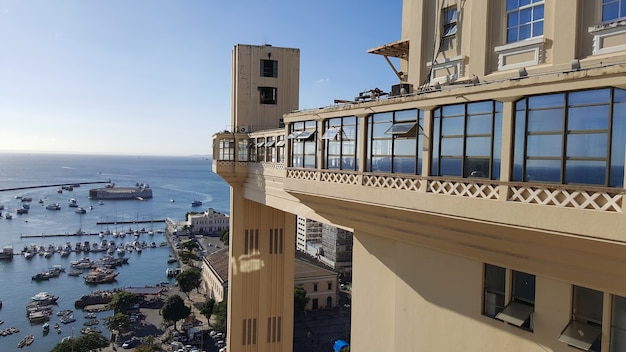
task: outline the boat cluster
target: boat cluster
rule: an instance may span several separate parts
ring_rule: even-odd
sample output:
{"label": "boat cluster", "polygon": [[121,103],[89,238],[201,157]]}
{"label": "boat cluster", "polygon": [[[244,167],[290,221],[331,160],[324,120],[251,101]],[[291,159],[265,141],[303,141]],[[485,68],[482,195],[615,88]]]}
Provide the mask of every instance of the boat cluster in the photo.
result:
{"label": "boat cluster", "polygon": [[59,297],[48,293],[49,292],[40,292],[31,298],[31,302],[28,303],[26,307],[26,313],[27,317],[31,323],[36,323],[48,321],[50,316],[53,311],[53,307],[56,303]]}
{"label": "boat cluster", "polygon": [[60,276],[60,274],[65,272],[65,268],[62,267],[58,265],[54,265],[54,266],[43,272],[38,273],[32,276],[31,280],[37,281],[48,280],[51,278],[55,278]]}
{"label": "boat cluster", "polygon": [[21,348],[31,345],[34,341],[34,335],[32,334],[30,334],[26,336],[18,343],[18,347]]}
{"label": "boat cluster", "polygon": [[[0,330],[0,336],[9,336],[20,332],[20,329],[15,327],[12,327],[8,328]],[[3,321],[0,321],[1,322],[3,323]]]}

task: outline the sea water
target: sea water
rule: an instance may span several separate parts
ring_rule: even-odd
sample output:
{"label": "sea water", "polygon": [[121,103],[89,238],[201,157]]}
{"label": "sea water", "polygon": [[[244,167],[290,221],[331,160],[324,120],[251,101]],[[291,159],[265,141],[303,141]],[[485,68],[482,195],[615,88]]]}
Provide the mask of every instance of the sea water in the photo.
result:
{"label": "sea water", "polygon": [[[107,253],[72,253],[66,258],[57,253],[48,258],[37,255],[29,260],[18,254],[12,261],[0,261],[0,298],[4,304],[0,310],[1,330],[16,326],[22,332],[8,336],[0,336],[0,351],[18,351],[17,344],[27,333],[35,334],[35,342],[25,350],[37,352],[50,351],[64,336],[79,335],[85,319],[83,312],[74,308],[74,302],[82,295],[97,289],[107,290],[133,286],[155,285],[167,279],[165,272],[168,267],[167,258],[173,253],[171,248],[157,245],[167,240],[165,234],[156,232],[165,229],[165,223],[148,221],[169,218],[176,222],[184,221],[187,212],[211,209],[225,213],[229,213],[229,187],[222,179],[211,171],[211,161],[200,156],[181,157],[78,155],[42,154],[0,154],[0,205],[5,205],[0,220],[0,247],[13,246],[16,253],[31,245],[55,246],[86,241],[98,243],[104,239],[122,244],[136,240],[132,235],[115,238],[111,236],[64,236],[76,233],[79,228],[90,234],[104,231],[153,230],[155,235],[141,234],[137,240],[157,243],[156,248],[146,248],[141,252],[125,253],[130,262],[117,268],[119,274],[115,283],[87,285],[81,277],[71,277],[66,273],[46,281],[33,281],[30,277],[55,265],[60,265],[71,271],[70,262],[88,255],[93,261]],[[153,198],[144,200],[104,200],[103,204],[88,198],[89,188],[105,187],[105,183],[76,187],[71,191],[58,192],[59,187],[48,187],[19,190],[7,190],[16,188],[55,184],[109,181],[120,187],[130,187],[140,183],[149,185],[153,192]],[[69,325],[61,324],[62,334],[57,334],[53,327],[46,336],[42,331],[42,323],[31,324],[26,317],[26,305],[34,295],[44,290],[60,297],[49,322],[51,326],[60,319],[55,313],[64,309],[72,309],[77,320]],[[31,197],[29,214],[17,215],[14,210],[22,205],[20,197]],[[79,205],[87,210],[87,214],[78,214],[67,204],[72,197]],[[97,327],[109,335],[101,320],[111,312],[101,312],[96,315],[101,322]],[[46,210],[45,205],[59,202],[62,210]],[[98,222],[118,222],[122,221],[136,222],[132,224],[97,225]],[[193,200],[203,201],[203,205],[199,207],[190,206]],[[6,211],[13,215],[12,221],[4,218]],[[28,237],[33,235],[44,235],[44,237]]]}

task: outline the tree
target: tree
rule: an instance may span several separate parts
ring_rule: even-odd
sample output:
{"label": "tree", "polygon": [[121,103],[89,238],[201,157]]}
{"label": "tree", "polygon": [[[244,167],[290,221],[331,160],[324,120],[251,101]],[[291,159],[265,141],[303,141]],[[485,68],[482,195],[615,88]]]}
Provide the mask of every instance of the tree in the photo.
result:
{"label": "tree", "polygon": [[206,317],[208,322],[209,321],[210,321],[211,316],[213,313],[215,306],[215,300],[211,298],[207,298],[200,308],[200,313]]}
{"label": "tree", "polygon": [[53,347],[52,352],[83,352],[94,351],[108,346],[109,342],[102,334],[96,333],[92,333],[81,336],[65,339]]}
{"label": "tree", "polygon": [[114,295],[111,301],[108,305],[109,308],[113,310],[115,314],[120,313],[125,313],[128,309],[136,304],[141,302],[143,298],[141,295],[132,293],[126,291],[122,291],[115,294]]}
{"label": "tree", "polygon": [[221,242],[225,245],[229,245],[229,229],[224,229],[222,232],[220,239]]}
{"label": "tree", "polygon": [[153,336],[149,335],[142,338],[142,343],[133,350],[136,352],[156,352],[161,351],[161,349],[156,338]]}
{"label": "tree", "polygon": [[127,314],[121,313],[117,313],[112,316],[105,317],[103,323],[109,330],[123,331],[129,328],[131,324],[130,318]]}
{"label": "tree", "polygon": [[178,320],[186,318],[191,313],[191,308],[185,305],[183,299],[178,295],[174,294],[169,296],[166,300],[161,310],[161,315],[165,321],[170,321],[174,323],[174,329],[176,329],[176,323]]}
{"label": "tree", "polygon": [[187,298],[189,298],[189,293],[194,289],[199,288],[202,282],[202,275],[198,270],[194,269],[189,269],[183,271],[176,276],[176,279],[179,285],[179,289],[187,295]]}
{"label": "tree", "polygon": [[223,300],[222,302],[218,303],[215,309],[215,322],[214,326],[215,330],[222,332],[225,334],[227,333],[227,300]]}
{"label": "tree", "polygon": [[192,252],[188,250],[184,250],[179,252],[179,256],[182,261],[186,263],[190,260],[194,260],[197,259],[197,255]]}
{"label": "tree", "polygon": [[181,247],[189,251],[193,251],[195,249],[199,249],[199,245],[197,241],[193,240],[189,240],[191,241],[187,241],[181,244]]}
{"label": "tree", "polygon": [[307,293],[305,289],[304,288],[299,286],[295,286],[294,289],[294,313],[297,317],[303,314],[306,307],[310,299],[307,297]]}

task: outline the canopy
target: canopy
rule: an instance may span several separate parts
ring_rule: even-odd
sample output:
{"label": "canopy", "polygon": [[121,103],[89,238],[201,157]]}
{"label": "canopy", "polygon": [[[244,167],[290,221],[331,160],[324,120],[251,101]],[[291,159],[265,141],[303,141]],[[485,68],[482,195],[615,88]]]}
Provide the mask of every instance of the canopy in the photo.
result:
{"label": "canopy", "polygon": [[336,340],[334,344],[333,348],[335,352],[339,352],[342,348],[350,346],[349,345],[346,341],[342,340]]}

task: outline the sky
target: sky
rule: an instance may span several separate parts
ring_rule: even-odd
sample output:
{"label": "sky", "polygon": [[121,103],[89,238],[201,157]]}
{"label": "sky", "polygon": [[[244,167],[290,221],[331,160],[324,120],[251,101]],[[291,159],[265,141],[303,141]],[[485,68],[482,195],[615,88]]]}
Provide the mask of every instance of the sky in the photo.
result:
{"label": "sky", "polygon": [[286,0],[0,0],[0,152],[35,152],[182,156],[211,154],[212,134],[230,129],[231,73],[231,53],[236,44],[266,45],[300,49],[300,110],[331,106],[334,99],[352,100],[359,92],[377,88],[388,91],[398,80],[383,57],[366,53],[370,49],[401,39],[401,0],[328,0],[308,1]]}

